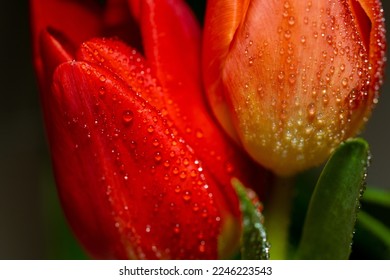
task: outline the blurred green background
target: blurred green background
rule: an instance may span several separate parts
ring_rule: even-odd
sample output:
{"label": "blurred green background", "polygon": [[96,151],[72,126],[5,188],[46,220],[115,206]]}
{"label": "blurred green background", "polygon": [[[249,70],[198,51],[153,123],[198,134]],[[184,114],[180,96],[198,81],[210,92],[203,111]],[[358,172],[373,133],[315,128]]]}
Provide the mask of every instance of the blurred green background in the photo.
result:
{"label": "blurred green background", "polygon": [[[30,44],[28,0],[19,1],[3,1],[0,13],[0,119],[0,259],[36,259],[59,258],[84,258],[73,241],[69,243],[63,241],[72,237],[62,219],[62,215],[58,203],[50,167],[50,161],[45,140],[36,84],[33,70]],[[390,121],[390,79],[386,77],[379,103],[362,136],[370,143],[373,159],[368,175],[368,185],[384,188],[390,188],[390,175],[387,161],[390,157]],[[390,1],[383,1],[386,16],[390,14]],[[190,1],[202,7],[205,1]],[[390,16],[386,27],[390,34]]]}

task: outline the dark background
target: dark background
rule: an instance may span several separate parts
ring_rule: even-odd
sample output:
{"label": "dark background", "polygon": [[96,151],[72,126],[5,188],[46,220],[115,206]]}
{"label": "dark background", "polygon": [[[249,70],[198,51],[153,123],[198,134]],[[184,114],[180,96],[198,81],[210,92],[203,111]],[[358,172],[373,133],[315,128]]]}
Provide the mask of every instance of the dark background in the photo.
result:
{"label": "dark background", "polygon": [[[29,30],[28,0],[19,1],[2,1],[2,6],[0,10],[0,188],[0,259],[20,259],[63,258],[83,257],[79,252],[63,220],[58,204],[50,168],[50,163],[43,130],[37,89],[32,64]],[[368,177],[368,184],[384,188],[390,188],[390,175],[387,161],[390,157],[390,132],[389,128],[390,118],[390,79],[386,77],[380,101],[363,134],[370,144],[373,158]],[[390,1],[384,1],[385,14],[390,16]],[[205,1],[189,1],[203,6]],[[390,30],[388,21],[386,30]]]}

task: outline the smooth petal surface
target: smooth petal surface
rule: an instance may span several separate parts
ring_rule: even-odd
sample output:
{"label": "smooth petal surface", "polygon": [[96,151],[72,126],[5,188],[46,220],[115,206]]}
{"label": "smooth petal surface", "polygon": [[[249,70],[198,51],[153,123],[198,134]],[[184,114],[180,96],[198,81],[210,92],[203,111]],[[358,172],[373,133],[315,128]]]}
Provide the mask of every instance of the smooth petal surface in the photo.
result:
{"label": "smooth petal surface", "polygon": [[[372,107],[376,100],[383,72],[385,43],[384,35],[383,15],[379,1],[259,1],[250,2],[232,39],[225,59],[219,65],[220,76],[218,81],[209,81],[220,93],[216,94],[212,88],[210,101],[216,100],[215,95],[223,96],[225,104],[229,107],[233,124],[242,144],[251,156],[266,167],[281,175],[290,175],[322,162],[340,142],[356,134],[367,119]],[[206,26],[206,30],[218,30],[217,18],[211,12],[207,14],[213,19],[208,21],[212,26]],[[220,1],[210,1],[210,9],[216,9]],[[231,29],[221,31],[226,37],[231,38]],[[205,62],[205,74],[208,68],[212,64],[209,57]],[[212,33],[206,34],[204,39],[211,44]],[[226,15],[230,14],[232,9],[226,9]],[[204,50],[207,54],[207,42]],[[233,15],[233,22],[238,21]],[[229,120],[221,119],[222,123]]]}
{"label": "smooth petal surface", "polygon": [[146,258],[150,259],[163,258],[217,258],[217,238],[223,225],[229,218],[228,208],[212,177],[204,170],[202,164],[182,138],[174,135],[167,122],[156,109],[105,69],[82,62],[70,62],[60,66],[55,73],[51,111],[52,119],[50,123],[55,131],[51,136],[51,146],[57,182],[65,209],[71,223],[81,241],[94,256],[100,258]]}
{"label": "smooth petal surface", "polygon": [[42,33],[47,31],[48,28],[59,31],[64,37],[68,38],[70,44],[76,47],[84,41],[101,33],[102,23],[100,19],[101,13],[101,9],[97,6],[95,1],[89,0],[76,1],[44,0],[35,0],[30,2],[30,6],[32,27],[32,36],[35,65],[41,88],[46,81],[45,75],[45,65],[42,60],[46,53],[42,50],[41,41]]}

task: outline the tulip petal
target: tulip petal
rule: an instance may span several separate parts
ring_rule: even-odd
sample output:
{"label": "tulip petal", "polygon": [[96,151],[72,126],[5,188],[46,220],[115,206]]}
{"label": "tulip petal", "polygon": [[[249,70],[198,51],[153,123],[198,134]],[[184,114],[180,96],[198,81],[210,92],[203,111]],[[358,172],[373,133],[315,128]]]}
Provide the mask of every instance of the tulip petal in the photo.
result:
{"label": "tulip petal", "polygon": [[[180,133],[186,141],[195,151],[207,169],[213,170],[213,175],[225,191],[225,195],[230,199],[231,208],[236,211],[238,217],[238,200],[230,182],[232,177],[237,177],[248,185],[253,185],[261,195],[264,191],[264,187],[269,179],[268,173],[260,168],[253,167],[253,163],[247,157],[240,153],[215,124],[203,101],[196,104],[196,100],[200,101],[198,97],[194,97],[191,104],[196,109],[190,109],[184,112],[179,108],[187,108],[188,104],[177,102],[176,96],[178,92],[172,92],[162,86],[154,75],[155,71],[136,50],[115,39],[94,39],[83,44],[77,55],[78,59],[100,64],[125,81],[127,85],[156,107],[167,120],[170,125],[175,124],[175,134]],[[201,97],[201,91],[192,93]]]}
{"label": "tulip petal", "polygon": [[[370,83],[371,93],[368,98],[370,103],[376,104],[378,102],[379,94],[379,89],[383,83],[384,70],[386,59],[386,34],[383,11],[381,1],[377,0],[350,0],[351,11],[365,46],[368,52],[369,63],[372,69],[370,75]],[[369,115],[372,108],[368,105],[365,115]]]}
{"label": "tulip petal", "polygon": [[[192,90],[199,90],[200,82],[200,67],[199,63],[200,53],[200,28],[196,20],[189,7],[181,0],[149,0],[145,1],[128,1],[131,2],[139,2],[139,23],[142,35],[144,49],[146,57],[162,85],[170,91],[179,92],[193,88]],[[176,98],[181,99],[189,98],[193,99],[200,98],[198,94],[194,96],[189,96],[193,91],[184,96],[177,94]]]}
{"label": "tulip petal", "polygon": [[207,96],[211,105],[211,108],[225,130],[232,138],[239,142],[238,137],[233,126],[229,108],[224,95],[224,89],[219,81],[221,72],[221,68],[227,56],[232,41],[235,35],[236,31],[244,17],[250,1],[236,1],[208,1],[205,20],[205,28],[203,34],[203,53],[202,60],[204,69],[203,74],[203,79],[207,92]]}
{"label": "tulip petal", "polygon": [[75,50],[73,48],[74,46],[68,42],[66,37],[59,32],[51,28],[42,31],[40,37],[40,52],[42,55],[41,59],[44,66],[45,73],[43,76],[45,77],[43,82],[47,84],[46,80],[50,80],[56,68],[61,64],[68,61],[73,61],[74,57]]}
{"label": "tulip petal", "polygon": [[100,17],[101,13],[101,9],[96,5],[95,1],[89,0],[78,1],[42,0],[37,0],[33,1],[30,1],[30,7],[32,19],[32,28],[35,59],[41,57],[39,44],[41,33],[49,27],[59,31],[67,37],[74,46],[77,46],[86,40],[99,34],[101,30],[101,22]]}
{"label": "tulip petal", "polygon": [[[381,29],[380,35],[369,35],[377,39],[370,46],[375,45],[378,53],[370,48],[370,54],[365,47],[364,38],[360,34],[367,26],[365,18],[361,26],[357,25],[347,1],[267,1],[251,1],[240,24],[233,37],[225,60],[219,64],[221,71],[220,77],[215,81],[210,81],[225,99],[231,113],[234,126],[244,147],[254,159],[280,175],[290,175],[320,163],[324,161],[340,142],[354,135],[366,120],[378,88],[384,61],[384,44],[383,27],[374,27],[382,17],[377,7],[375,12],[366,12],[372,22],[374,30]],[[231,29],[218,31],[230,35]],[[370,13],[375,14],[377,19],[371,20]],[[212,61],[206,62],[206,70]],[[359,1],[364,9],[364,1]],[[208,28],[216,30],[215,25]]]}
{"label": "tulip petal", "polygon": [[[164,90],[165,99],[172,104],[167,108],[180,131],[187,131],[196,141],[190,144],[195,147],[200,146],[202,150],[207,147],[207,151],[203,152],[204,156],[212,151],[214,157],[228,159],[231,152],[222,143],[227,141],[220,134],[219,128],[214,125],[214,121],[207,110],[201,86],[200,67],[200,28],[189,8],[180,0],[166,0],[162,1],[140,1],[140,11],[139,20],[144,46],[145,55]],[[222,165],[231,165],[228,160],[223,160]],[[225,169],[221,174],[226,173]]]}
{"label": "tulip petal", "polygon": [[77,235],[93,256],[100,258],[146,258],[150,259],[181,258],[199,259],[217,258],[217,238],[223,225],[227,220],[229,214],[223,198],[215,183],[191,149],[180,136],[175,136],[166,121],[156,109],[107,70],[84,62],[70,62],[60,66],[55,73],[51,111],[53,131],[51,138],[54,167],[61,197],[68,217]]}

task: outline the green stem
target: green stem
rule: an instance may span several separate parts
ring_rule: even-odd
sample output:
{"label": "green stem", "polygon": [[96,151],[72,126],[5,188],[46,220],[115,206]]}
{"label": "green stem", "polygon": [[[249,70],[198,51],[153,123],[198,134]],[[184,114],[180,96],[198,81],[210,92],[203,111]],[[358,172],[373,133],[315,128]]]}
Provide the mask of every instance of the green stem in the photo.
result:
{"label": "green stem", "polygon": [[265,225],[267,232],[269,242],[271,246],[270,251],[270,258],[276,260],[287,259],[288,241],[288,235],[290,223],[290,218],[293,195],[293,185],[294,181],[293,178],[276,177],[274,186],[271,190],[270,196],[265,205],[264,213],[265,219]]}

